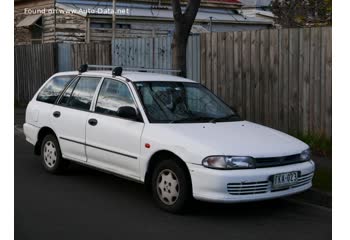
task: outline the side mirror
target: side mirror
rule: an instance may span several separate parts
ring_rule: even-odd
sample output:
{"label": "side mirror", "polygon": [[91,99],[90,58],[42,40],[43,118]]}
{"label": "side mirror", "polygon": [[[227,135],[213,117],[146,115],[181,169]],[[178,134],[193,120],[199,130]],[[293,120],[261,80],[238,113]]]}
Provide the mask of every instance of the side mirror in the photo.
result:
{"label": "side mirror", "polygon": [[135,109],[136,108],[134,108],[130,106],[123,106],[119,108],[117,114],[120,117],[133,120],[138,120],[138,115]]}

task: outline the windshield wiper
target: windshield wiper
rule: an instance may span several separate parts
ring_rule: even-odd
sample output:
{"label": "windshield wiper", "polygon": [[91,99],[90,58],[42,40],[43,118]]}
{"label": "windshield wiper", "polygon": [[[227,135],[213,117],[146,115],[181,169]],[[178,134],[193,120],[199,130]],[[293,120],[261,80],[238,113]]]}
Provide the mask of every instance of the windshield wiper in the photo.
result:
{"label": "windshield wiper", "polygon": [[222,121],[229,120],[235,118],[236,118],[235,121],[240,121],[240,117],[239,116],[234,114],[230,114],[230,115],[223,117],[217,118],[213,118],[208,122],[213,123],[214,123]]}

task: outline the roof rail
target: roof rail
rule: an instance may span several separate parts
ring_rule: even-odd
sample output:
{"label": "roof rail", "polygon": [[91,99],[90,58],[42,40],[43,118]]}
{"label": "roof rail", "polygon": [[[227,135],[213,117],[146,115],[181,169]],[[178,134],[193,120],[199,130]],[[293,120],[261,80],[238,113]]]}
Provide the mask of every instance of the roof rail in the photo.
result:
{"label": "roof rail", "polygon": [[[79,73],[82,73],[92,69],[109,69],[113,70],[113,74],[114,76],[120,76],[123,70],[130,71],[149,72],[162,72],[177,73],[181,72],[180,70],[168,69],[153,68],[133,67],[119,67],[111,65],[94,65],[82,64],[79,69]],[[114,75],[115,73],[119,73],[116,75]]]}
{"label": "roof rail", "polygon": [[128,71],[132,71],[147,72],[166,72],[175,73],[179,73],[182,71],[178,70],[170,69],[152,68],[148,68],[136,67],[124,67],[122,68]]}

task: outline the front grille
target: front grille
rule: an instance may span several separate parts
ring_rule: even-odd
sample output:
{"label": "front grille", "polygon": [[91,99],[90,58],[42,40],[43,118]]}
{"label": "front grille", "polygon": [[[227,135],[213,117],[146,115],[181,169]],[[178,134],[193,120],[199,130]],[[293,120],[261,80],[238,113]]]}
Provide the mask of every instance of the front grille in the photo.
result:
{"label": "front grille", "polygon": [[268,181],[263,181],[259,182],[249,182],[235,183],[231,183],[227,184],[227,189],[230,194],[235,195],[239,195],[258,194],[265,193],[268,191],[269,183]]}
{"label": "front grille", "polygon": [[277,166],[292,164],[302,162],[302,161],[300,158],[300,154],[294,154],[296,155],[292,155],[280,157],[260,158],[255,158],[256,166],[256,168],[270,167]]}
{"label": "front grille", "polygon": [[227,190],[229,194],[234,195],[250,195],[261,194],[269,192],[274,192],[286,190],[293,188],[300,187],[308,184],[311,183],[313,176],[313,172],[311,173],[299,176],[298,181],[297,183],[291,186],[281,189],[272,189],[272,182],[270,181],[251,182],[229,183],[227,185]]}

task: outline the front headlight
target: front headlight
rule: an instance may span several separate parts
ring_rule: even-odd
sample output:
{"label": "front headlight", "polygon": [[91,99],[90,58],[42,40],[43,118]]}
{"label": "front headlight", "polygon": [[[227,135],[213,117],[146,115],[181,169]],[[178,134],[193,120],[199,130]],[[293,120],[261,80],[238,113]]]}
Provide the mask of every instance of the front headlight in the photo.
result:
{"label": "front headlight", "polygon": [[202,161],[202,165],[209,168],[220,169],[240,169],[255,168],[255,161],[252,157],[232,156],[209,156]]}
{"label": "front headlight", "polygon": [[304,161],[309,161],[311,158],[311,150],[309,149],[307,149],[303,151],[300,155],[301,160]]}

